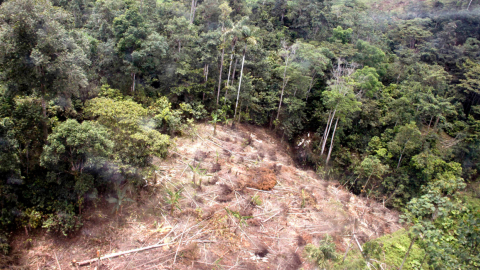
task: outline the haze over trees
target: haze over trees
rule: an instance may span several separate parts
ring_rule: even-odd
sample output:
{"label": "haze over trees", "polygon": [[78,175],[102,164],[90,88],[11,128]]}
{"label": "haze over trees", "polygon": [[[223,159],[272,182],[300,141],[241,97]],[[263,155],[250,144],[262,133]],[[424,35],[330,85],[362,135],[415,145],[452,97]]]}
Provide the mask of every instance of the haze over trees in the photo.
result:
{"label": "haze over trees", "polygon": [[252,124],[270,129],[284,141],[293,144],[308,132],[312,142],[296,148],[294,153],[299,165],[313,167],[321,177],[338,180],[351,192],[381,201],[387,206],[404,211],[405,224],[412,225],[411,240],[426,250],[428,264],[435,269],[455,268],[476,269],[480,266],[479,209],[459,195],[468,190],[479,196],[480,150],[480,0],[413,1],[390,12],[384,11],[371,1],[299,0],[228,1],[224,0],[92,0],[74,1],[52,0],[0,0],[0,251],[8,253],[8,232],[20,227],[26,230],[40,226],[67,235],[80,227],[83,208],[102,194],[112,194],[122,187],[139,187],[155,168],[150,164],[153,156],[164,158],[174,143],[171,137],[188,135],[196,121]]}

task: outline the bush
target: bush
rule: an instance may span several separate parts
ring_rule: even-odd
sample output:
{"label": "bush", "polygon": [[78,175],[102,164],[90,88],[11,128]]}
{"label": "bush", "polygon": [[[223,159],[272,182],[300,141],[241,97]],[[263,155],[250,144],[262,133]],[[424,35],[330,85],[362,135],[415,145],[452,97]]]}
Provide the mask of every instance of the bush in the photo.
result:
{"label": "bush", "polygon": [[[7,255],[10,249],[10,247],[8,243],[8,234],[5,232],[0,231],[0,253]],[[0,266],[1,268],[1,264]]]}
{"label": "bush", "polygon": [[323,240],[321,240],[318,247],[312,244],[305,245],[305,251],[307,254],[308,258],[314,262],[319,266],[326,267],[329,261],[334,261],[337,259],[337,255],[335,251],[336,248],[333,242],[331,237],[327,234]]}
{"label": "bush", "polygon": [[42,227],[47,229],[48,232],[61,232],[65,237],[81,228],[82,224],[81,217],[75,215],[74,206],[70,204],[64,210],[60,210],[53,214],[49,214],[47,220],[45,220]]}

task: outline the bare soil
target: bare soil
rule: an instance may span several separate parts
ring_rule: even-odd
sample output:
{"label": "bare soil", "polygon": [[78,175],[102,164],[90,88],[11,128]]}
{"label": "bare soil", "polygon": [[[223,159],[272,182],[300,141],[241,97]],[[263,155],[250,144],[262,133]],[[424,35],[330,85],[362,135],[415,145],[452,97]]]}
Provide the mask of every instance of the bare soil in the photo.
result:
{"label": "bare soil", "polygon": [[[213,127],[209,125],[199,125],[197,135],[192,138],[184,137],[175,139],[176,145],[166,160],[154,159],[154,163],[158,168],[157,175],[146,181],[146,187],[135,194],[128,194],[136,202],[128,204],[117,214],[111,212],[111,206],[102,202],[95,208],[87,209],[83,228],[75,235],[68,237],[49,234],[41,230],[33,231],[27,236],[24,231],[16,232],[13,243],[10,269],[226,269],[315,269],[314,265],[304,259],[304,246],[309,243],[316,244],[328,234],[332,236],[339,252],[345,251],[348,246],[353,244],[351,235],[354,231],[361,243],[400,229],[397,212],[387,209],[377,202],[350,194],[338,182],[321,180],[313,171],[298,169],[290,156],[288,146],[271,136],[263,129],[239,125],[234,131],[229,127],[217,127],[217,135],[213,138]],[[129,254],[80,267],[72,263],[120,252],[156,244],[166,244],[162,247]],[[166,202],[166,189],[183,191],[178,207],[173,207]],[[205,175],[196,175],[196,186],[193,182],[193,173],[188,164],[205,169]]]}

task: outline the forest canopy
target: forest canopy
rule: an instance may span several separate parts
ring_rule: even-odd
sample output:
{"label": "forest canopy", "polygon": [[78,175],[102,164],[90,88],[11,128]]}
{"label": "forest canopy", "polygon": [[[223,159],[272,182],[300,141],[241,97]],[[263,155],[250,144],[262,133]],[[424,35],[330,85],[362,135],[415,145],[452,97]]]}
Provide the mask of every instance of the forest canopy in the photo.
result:
{"label": "forest canopy", "polygon": [[[211,0],[9,0],[0,2],[0,251],[8,253],[8,232],[18,228],[30,229],[40,227],[67,235],[81,227],[82,210],[105,194],[116,194],[127,188],[140,188],[155,169],[151,162],[153,157],[165,158],[173,145],[172,137],[192,135],[195,121],[229,125],[244,123],[271,129],[279,138],[295,147],[294,155],[299,166],[310,166],[324,179],[336,179],[353,193],[375,199],[390,207],[403,211],[405,224],[411,225],[412,241],[420,241],[432,267],[474,269],[480,265],[479,210],[459,198],[458,193],[473,190],[474,198],[480,196],[480,1],[441,0],[437,1],[301,0],[249,0],[245,1]],[[437,242],[437,238],[455,234],[454,239]],[[308,135],[310,143],[298,143]]]}

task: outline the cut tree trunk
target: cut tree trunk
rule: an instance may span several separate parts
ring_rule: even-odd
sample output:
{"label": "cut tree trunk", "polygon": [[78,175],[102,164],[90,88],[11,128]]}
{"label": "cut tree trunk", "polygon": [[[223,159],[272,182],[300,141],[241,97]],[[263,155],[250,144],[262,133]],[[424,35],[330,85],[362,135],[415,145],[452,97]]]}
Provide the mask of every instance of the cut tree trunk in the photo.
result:
{"label": "cut tree trunk", "polygon": [[161,244],[150,246],[145,247],[122,252],[115,253],[98,258],[96,258],[79,262],[76,262],[77,266],[82,266],[89,265],[98,261],[105,260],[103,259],[108,259],[118,257],[127,254],[131,253],[144,251],[147,250],[161,247],[169,245],[171,245],[174,243],[169,243],[165,244]]}

